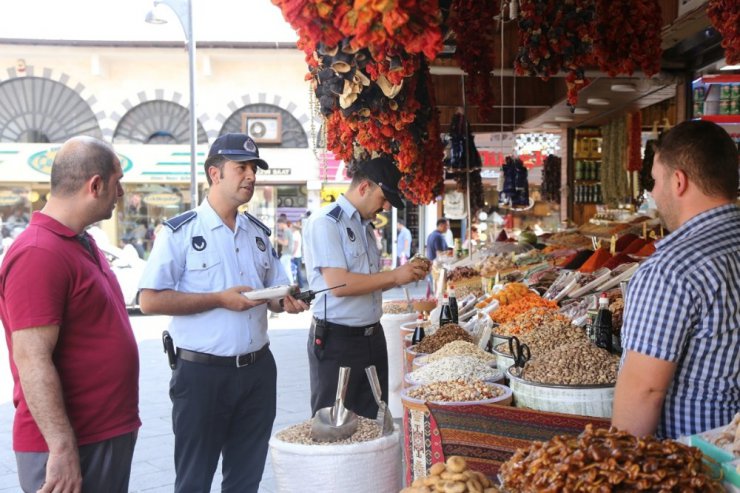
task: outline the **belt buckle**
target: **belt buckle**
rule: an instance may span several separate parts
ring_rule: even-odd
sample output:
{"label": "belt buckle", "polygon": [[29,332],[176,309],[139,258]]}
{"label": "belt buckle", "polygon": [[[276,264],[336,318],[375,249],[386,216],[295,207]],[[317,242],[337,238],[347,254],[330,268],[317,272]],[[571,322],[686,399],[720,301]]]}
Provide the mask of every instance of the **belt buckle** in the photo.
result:
{"label": "belt buckle", "polygon": [[374,333],[375,325],[367,327],[364,330],[364,336],[368,337],[373,335]]}
{"label": "belt buckle", "polygon": [[[244,355],[237,356],[236,359],[236,367],[239,368],[243,367],[248,366],[254,363],[255,357],[255,352],[251,352],[253,353],[248,353]],[[242,364],[240,361],[240,357],[241,358],[244,357],[246,361]]]}

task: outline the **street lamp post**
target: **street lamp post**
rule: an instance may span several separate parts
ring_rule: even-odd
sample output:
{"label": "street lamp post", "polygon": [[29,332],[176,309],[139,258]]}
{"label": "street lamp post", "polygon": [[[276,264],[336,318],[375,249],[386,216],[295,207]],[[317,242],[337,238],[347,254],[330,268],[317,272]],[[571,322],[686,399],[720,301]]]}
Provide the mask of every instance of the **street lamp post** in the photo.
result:
{"label": "street lamp post", "polygon": [[[197,120],[195,110],[195,55],[196,47],[193,28],[192,0],[154,0],[154,8],[162,3],[174,11],[181,25],[186,37],[188,56],[189,86],[190,99],[189,104],[190,148],[191,167],[190,172],[190,184],[191,208],[195,208],[198,204],[197,163],[196,147],[197,143]],[[167,20],[157,15],[153,9],[146,15],[146,22],[156,24],[166,23]]]}

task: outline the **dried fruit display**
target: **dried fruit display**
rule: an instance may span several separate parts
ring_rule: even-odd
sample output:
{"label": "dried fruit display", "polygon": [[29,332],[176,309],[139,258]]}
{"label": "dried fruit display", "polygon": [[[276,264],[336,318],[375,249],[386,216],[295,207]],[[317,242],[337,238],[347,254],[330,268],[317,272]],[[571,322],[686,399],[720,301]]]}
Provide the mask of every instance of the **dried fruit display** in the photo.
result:
{"label": "dried fruit display", "polygon": [[500,473],[505,490],[523,493],[569,491],[588,492],[629,491],[665,491],[720,492],[725,490],[720,483],[713,479],[702,461],[703,455],[699,449],[687,446],[671,440],[659,440],[651,436],[640,438],[616,429],[594,429],[590,424],[579,436],[559,435],[546,442],[536,442],[526,449],[520,449],[506,462],[501,466]]}
{"label": "dried fruit display", "polygon": [[722,36],[722,45],[725,50],[726,64],[731,65],[740,63],[740,3],[735,0],[709,0],[707,7],[707,14],[712,24]]}
{"label": "dried fruit display", "polygon": [[593,45],[595,58],[601,70],[608,73],[611,78],[623,73],[630,75],[636,70],[640,69],[649,77],[659,72],[662,52],[661,43],[662,16],[659,0],[596,0],[596,34]]}

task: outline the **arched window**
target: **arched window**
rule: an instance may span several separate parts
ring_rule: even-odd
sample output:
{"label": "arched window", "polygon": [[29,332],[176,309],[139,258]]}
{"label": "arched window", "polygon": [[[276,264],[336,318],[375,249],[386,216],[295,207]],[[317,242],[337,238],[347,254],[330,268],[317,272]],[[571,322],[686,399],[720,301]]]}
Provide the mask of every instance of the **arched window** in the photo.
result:
{"label": "arched window", "polygon": [[[113,143],[166,144],[188,144],[190,140],[189,113],[188,109],[174,102],[161,100],[155,100],[142,103],[134,107],[125,114],[116,127],[113,138]],[[200,122],[198,122],[197,139],[199,144],[208,144],[207,135]]]}
{"label": "arched window", "polygon": [[39,77],[28,76],[6,80],[0,84],[0,142],[38,143],[59,143],[78,135],[86,135],[102,139],[102,133],[95,115],[87,103],[78,93],[61,83],[56,81]]}
{"label": "arched window", "polygon": [[245,114],[269,115],[279,115],[281,124],[281,127],[279,143],[259,143],[260,147],[308,148],[308,140],[305,132],[300,122],[289,112],[277,106],[263,103],[245,105],[232,113],[221,128],[220,135],[231,132],[240,133],[246,130],[242,128],[243,120]]}

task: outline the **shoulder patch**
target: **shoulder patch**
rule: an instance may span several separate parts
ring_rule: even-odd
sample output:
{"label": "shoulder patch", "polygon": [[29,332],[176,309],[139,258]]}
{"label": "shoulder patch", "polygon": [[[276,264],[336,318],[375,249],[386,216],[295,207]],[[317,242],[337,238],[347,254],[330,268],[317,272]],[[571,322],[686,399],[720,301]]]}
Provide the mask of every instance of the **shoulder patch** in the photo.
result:
{"label": "shoulder patch", "polygon": [[265,233],[268,237],[271,236],[271,229],[255,217],[247,212],[245,210],[244,214],[247,218]]}
{"label": "shoulder patch", "polygon": [[197,212],[194,210],[190,210],[164,221],[163,224],[168,227],[174,232],[181,228],[185,224],[192,220],[197,216]]}
{"label": "shoulder patch", "polygon": [[338,222],[342,213],[342,209],[340,205],[336,205],[332,210],[327,213],[327,216],[331,217],[333,219],[337,222]]}

